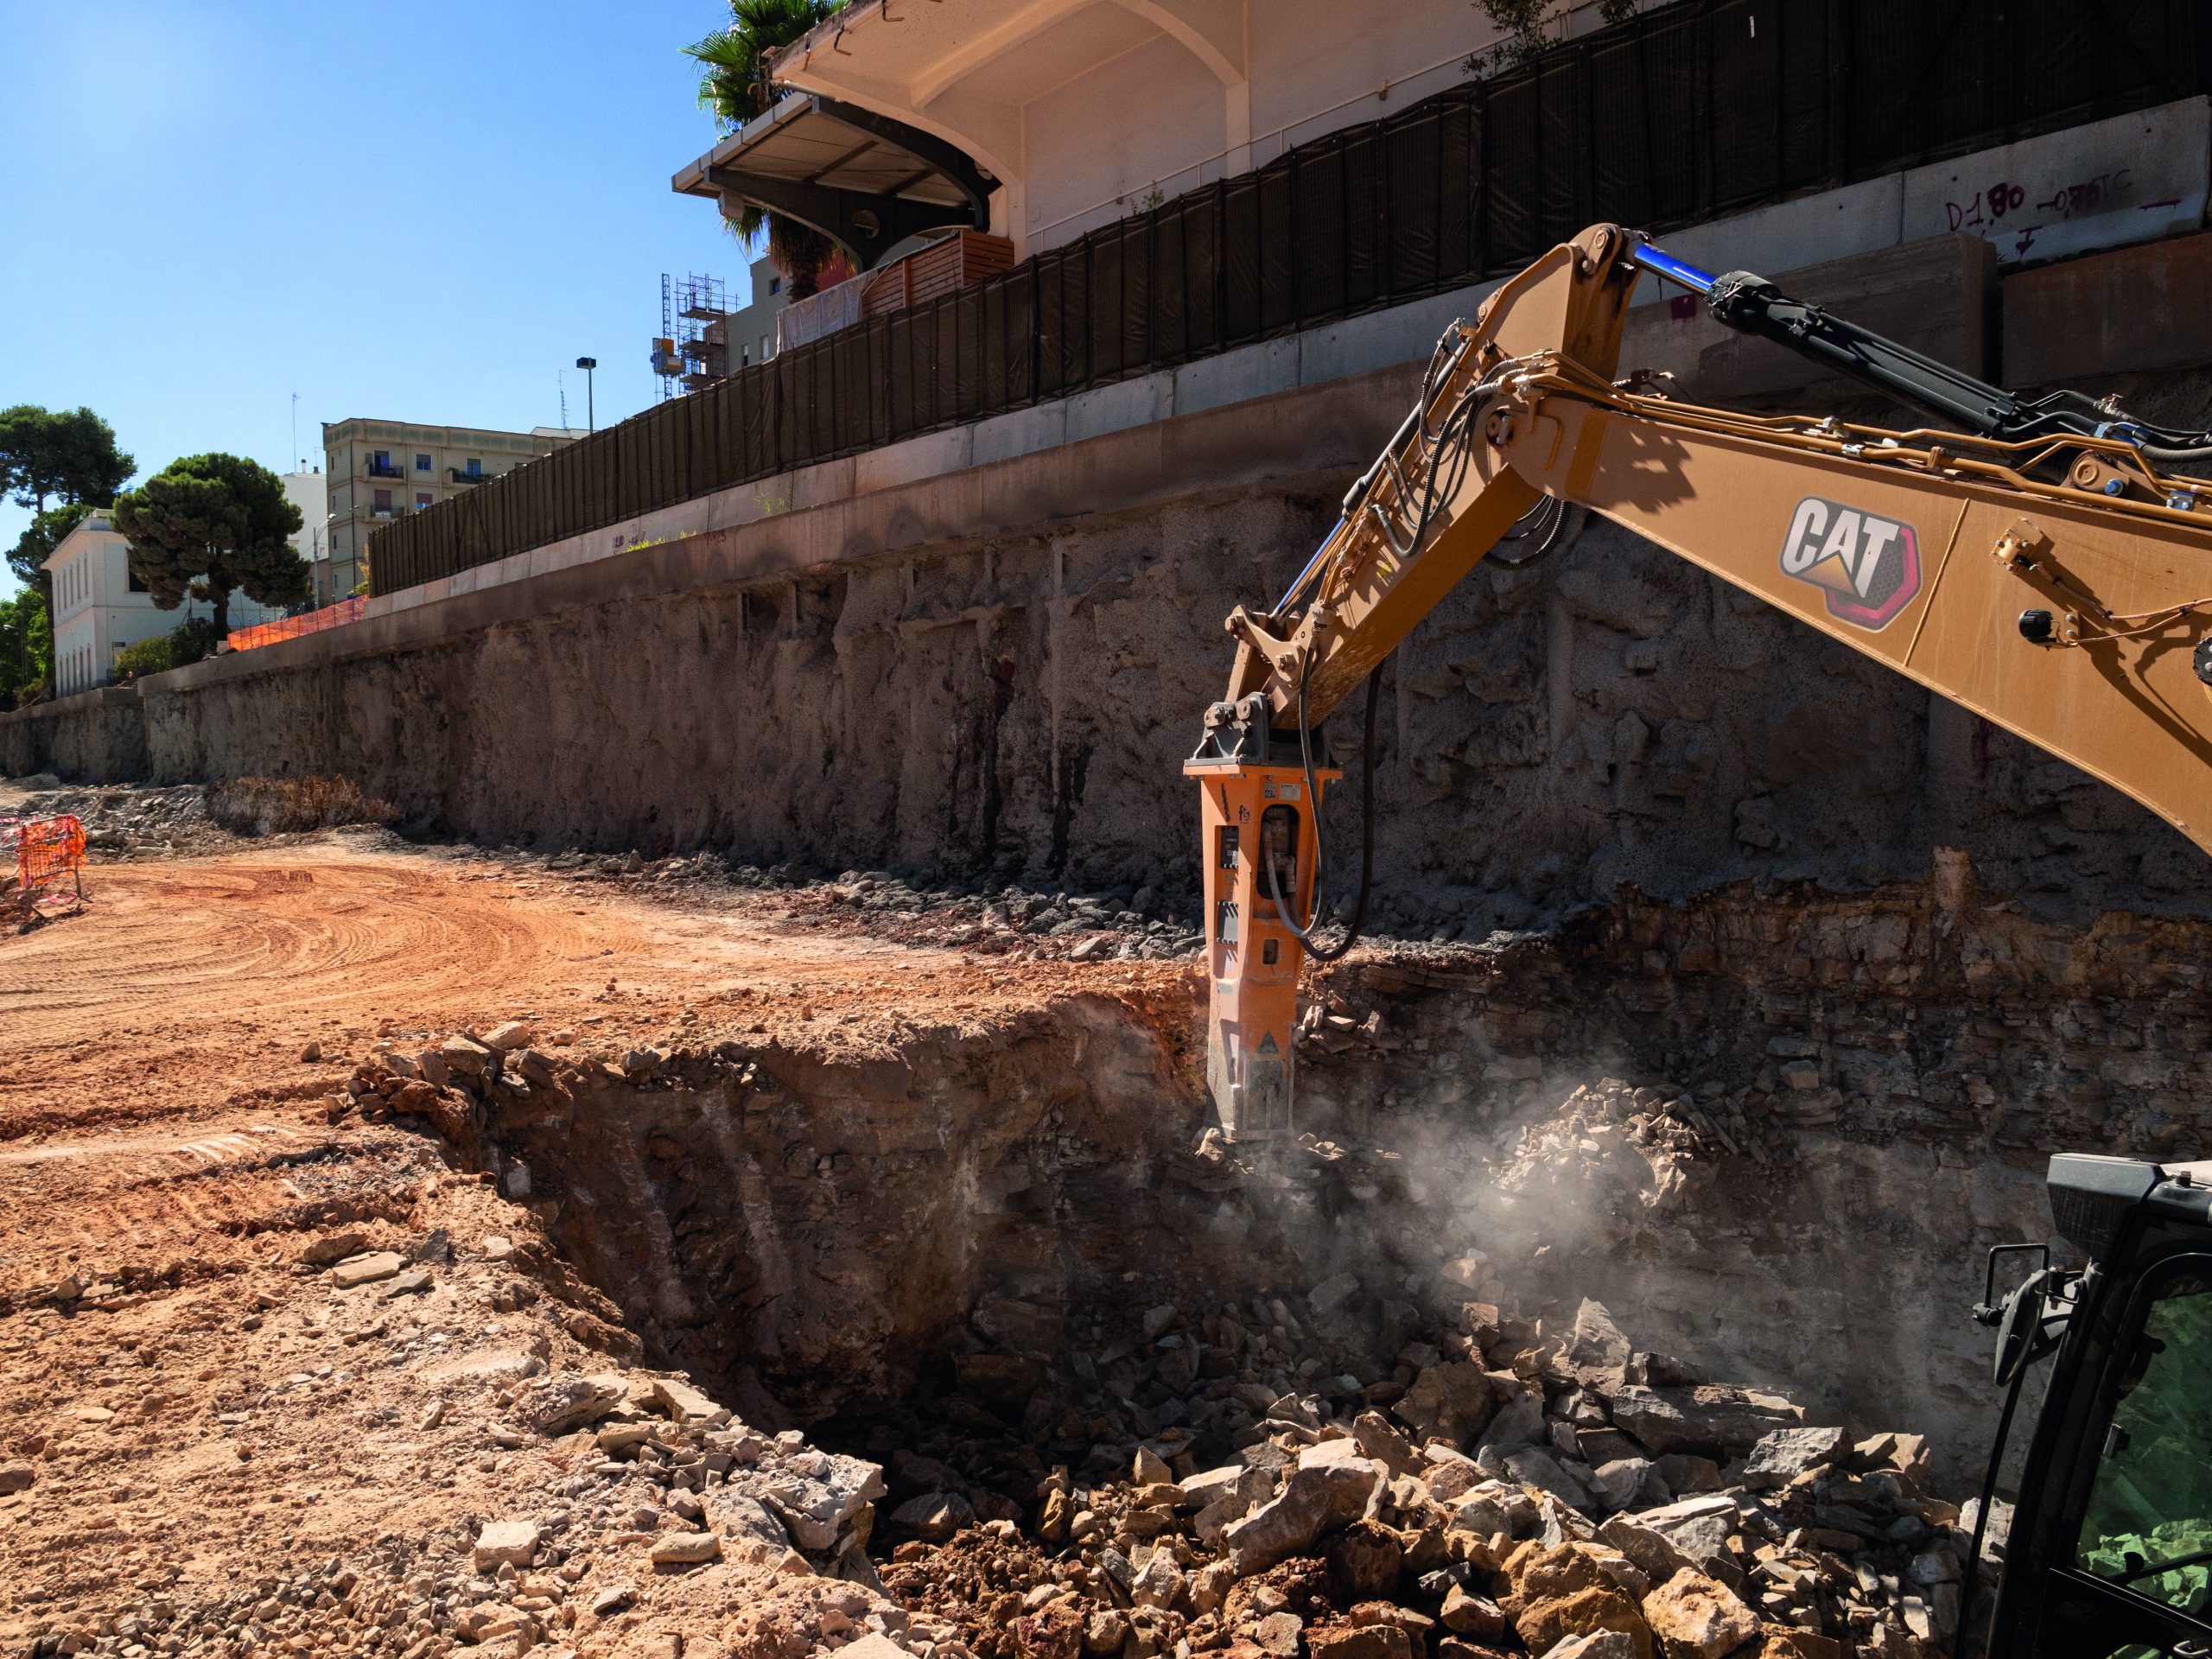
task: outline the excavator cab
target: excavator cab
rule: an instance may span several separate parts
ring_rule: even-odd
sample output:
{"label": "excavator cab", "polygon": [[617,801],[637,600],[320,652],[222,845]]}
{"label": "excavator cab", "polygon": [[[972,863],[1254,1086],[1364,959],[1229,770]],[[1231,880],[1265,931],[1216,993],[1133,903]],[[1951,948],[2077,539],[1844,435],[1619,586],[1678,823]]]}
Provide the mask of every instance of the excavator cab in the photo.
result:
{"label": "excavator cab", "polygon": [[[2030,1325],[2056,1336],[2056,1357],[2022,1472],[1987,1650],[2045,1659],[2202,1659],[2212,1653],[2212,1164],[2161,1165],[2124,1158],[2065,1154],[2052,1158],[2048,1181],[2059,1234],[2088,1259],[2079,1272],[2048,1269],[2033,1276],[1998,1314],[2015,1342],[1999,1344],[1999,1373],[2012,1361],[2003,1424],[2008,1427],[2037,1344]],[[1981,1508],[1986,1517],[2005,1447],[2001,1426]]]}

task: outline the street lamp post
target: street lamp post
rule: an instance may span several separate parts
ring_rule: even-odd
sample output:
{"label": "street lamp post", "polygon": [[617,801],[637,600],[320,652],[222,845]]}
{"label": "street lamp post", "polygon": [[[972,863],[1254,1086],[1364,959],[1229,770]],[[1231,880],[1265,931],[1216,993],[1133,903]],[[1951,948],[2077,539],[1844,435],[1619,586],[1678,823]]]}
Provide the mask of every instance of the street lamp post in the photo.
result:
{"label": "street lamp post", "polygon": [[594,387],[592,372],[596,368],[596,358],[583,356],[576,359],[576,366],[587,372],[588,401],[588,432],[595,430],[595,416],[593,395]]}

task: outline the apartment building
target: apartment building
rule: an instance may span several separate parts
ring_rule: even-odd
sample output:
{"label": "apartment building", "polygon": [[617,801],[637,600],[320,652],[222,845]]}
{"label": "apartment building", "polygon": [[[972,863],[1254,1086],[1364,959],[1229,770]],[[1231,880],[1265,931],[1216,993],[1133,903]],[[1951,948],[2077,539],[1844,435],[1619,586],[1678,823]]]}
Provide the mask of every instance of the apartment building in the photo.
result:
{"label": "apartment building", "polygon": [[[110,682],[114,656],[130,645],[168,633],[188,618],[211,618],[213,608],[205,601],[188,600],[175,610],[162,610],[129,569],[126,541],[106,509],[91,512],[57,546],[42,566],[52,580],[55,691],[63,695],[92,689]],[[227,620],[231,628],[245,627],[284,616],[284,607],[262,606],[236,590],[230,595]]]}
{"label": "apartment building", "polygon": [[518,432],[353,418],[322,427],[327,495],[327,551],[316,571],[317,601],[322,604],[351,595],[366,577],[365,556],[370,536],[380,525],[461,494],[585,434],[543,426]]}
{"label": "apartment building", "polygon": [[777,351],[777,317],[788,302],[785,277],[766,256],[750,262],[750,301],[745,307],[727,315],[721,325],[725,334],[728,373],[746,365],[767,361]]}

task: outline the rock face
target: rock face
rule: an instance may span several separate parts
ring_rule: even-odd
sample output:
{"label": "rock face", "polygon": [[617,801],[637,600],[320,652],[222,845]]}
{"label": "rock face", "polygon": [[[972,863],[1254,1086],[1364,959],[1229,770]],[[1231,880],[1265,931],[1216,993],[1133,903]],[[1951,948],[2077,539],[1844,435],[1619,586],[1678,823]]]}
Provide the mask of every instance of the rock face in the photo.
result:
{"label": "rock face", "polygon": [[[1217,618],[1230,594],[1287,587],[1327,533],[1344,490],[1397,426],[1418,387],[1410,370],[1336,393],[1327,422],[1229,444],[1221,467],[1190,464],[1152,482],[1171,499],[1099,503],[1051,521],[963,523],[956,539],[907,543],[849,521],[835,565],[793,586],[784,570],[746,582],[765,524],[627,553],[559,606],[440,635],[437,650],[317,654],[275,671],[220,674],[106,714],[65,707],[0,724],[0,769],[29,773],[46,753],[135,776],[346,775],[419,820],[493,844],[526,830],[600,848],[715,837],[761,864],[803,854],[840,866],[961,866],[1003,845],[1031,868],[1136,882],[1181,871],[1178,738],[1222,667]],[[2148,860],[2161,887],[2202,906],[2211,893],[2150,817],[2012,739],[1930,715],[1923,691],[1829,643],[1809,647],[1791,620],[1611,524],[1594,521],[1540,570],[1484,567],[1452,592],[1405,648],[1397,693],[1420,767],[1382,782],[1378,899],[1483,932],[1609,894],[1625,880],[1666,897],[1815,866],[1863,881],[1919,874],[1937,847],[1962,847],[2011,893],[2031,885],[2069,906],[2108,901]],[[950,478],[883,491],[883,525],[938,521]],[[836,710],[886,709],[945,740],[925,757],[883,727],[849,728]],[[982,639],[971,661],[944,643],[943,618],[977,618]],[[721,686],[759,717],[733,727],[695,686]],[[1056,606],[1090,619],[1080,640],[1046,623]],[[345,711],[327,723],[287,719],[302,706]],[[613,665],[649,661],[661,671],[632,682]],[[1111,800],[1081,780],[1130,779]],[[481,720],[455,724],[443,711],[474,705]],[[756,649],[770,614],[779,650]]]}

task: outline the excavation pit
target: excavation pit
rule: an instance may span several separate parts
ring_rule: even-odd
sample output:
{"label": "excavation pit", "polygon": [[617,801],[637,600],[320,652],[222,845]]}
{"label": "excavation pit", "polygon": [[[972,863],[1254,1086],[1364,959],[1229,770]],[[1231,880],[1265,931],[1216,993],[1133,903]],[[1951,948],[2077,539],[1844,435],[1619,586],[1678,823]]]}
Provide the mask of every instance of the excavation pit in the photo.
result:
{"label": "excavation pit", "polygon": [[[855,1515],[806,1563],[881,1581],[912,1616],[894,1634],[946,1652],[1101,1651],[1285,1639],[1319,1653],[1365,1629],[1512,1648],[1530,1636],[1424,1628],[1462,1591],[1512,1617],[1512,1573],[1430,1523],[1496,1479],[1565,1507],[1498,1503],[1509,1545],[1683,1505],[1709,1522],[1712,1478],[1757,1498],[1732,1522],[1752,1556],[1697,1558],[1767,1629],[1882,1649],[1940,1629],[1990,1408],[1983,1336],[1966,1321],[1983,1244],[2045,1233],[2039,1154],[2059,1144],[2166,1152],[2182,1132],[2152,1088],[2193,1081],[2202,928],[2116,913],[2072,929],[1978,897],[1964,868],[1863,896],[1747,887],[1675,906],[1636,897],[1481,947],[1381,944],[1314,981],[1300,1046],[1306,1143],[1268,1154],[1205,1141],[1195,1062],[1198,989],[1186,958],[1065,959],[1080,944],[906,903],[891,877],[783,892],[774,929],[740,948],[744,908],[625,907],[545,861],[442,860],[295,849],[310,887],[214,858],[163,891],[168,934],[183,906],[209,906],[236,959],[240,927],[395,906],[494,941],[571,911],[528,987],[465,1013],[433,931],[394,957],[422,1003],[302,1057],[272,967],[257,1044],[228,1046],[255,1166],[238,1243],[195,1259],[100,1262],[64,1309],[50,1275],[20,1293],[41,1353],[95,1352],[86,1333],[190,1302],[237,1329],[225,1343],[331,1348],[373,1327],[381,1278],[347,1287],[296,1252],[354,1224],[478,1323],[414,1315],[376,1337],[388,1385],[469,1389],[423,1332],[464,1329],[498,1355],[535,1330],[548,1367],[423,1430],[418,1396],[359,1430],[372,1440],[472,1441],[454,1490],[539,1467],[567,1530],[543,1532],[537,1566],[596,1562],[570,1605],[628,1550],[640,1560],[755,1478],[880,1465],[859,1554]],[[1298,1464],[1412,1456],[1442,1472],[1336,1520],[1267,1567],[1206,1580],[1236,1526],[1286,1495]],[[27,1002],[54,1055],[15,1114],[34,1140],[77,1110],[118,1126],[129,1044],[81,1051]],[[609,1367],[630,1379],[615,1450],[509,1419]],[[114,871],[82,927],[33,936],[39,951],[107,952],[160,871]],[[407,1523],[429,1538],[386,1564],[468,1595],[469,1535],[442,1502]],[[217,1403],[257,1432],[315,1393],[272,1353]],[[40,1441],[29,1501],[92,1478],[101,1425]],[[829,1579],[791,1630],[878,1616]],[[477,1173],[463,1227],[423,1174],[448,1163]],[[1265,1465],[1244,1516],[1215,1511],[1222,1471]],[[673,1414],[658,1378],[733,1414],[720,1425]],[[671,1595],[721,1569],[669,1559],[648,1582]],[[1779,1485],[1747,1483],[1769,1435],[1833,1430],[1769,1448]],[[650,1593],[603,1628],[677,1618]],[[253,1138],[306,1110],[306,1142]],[[107,1214],[90,1192],[41,1212]],[[454,1260],[410,1265],[448,1229]],[[192,1214],[232,1175],[198,1175]],[[238,1316],[247,1281],[276,1306]]]}

